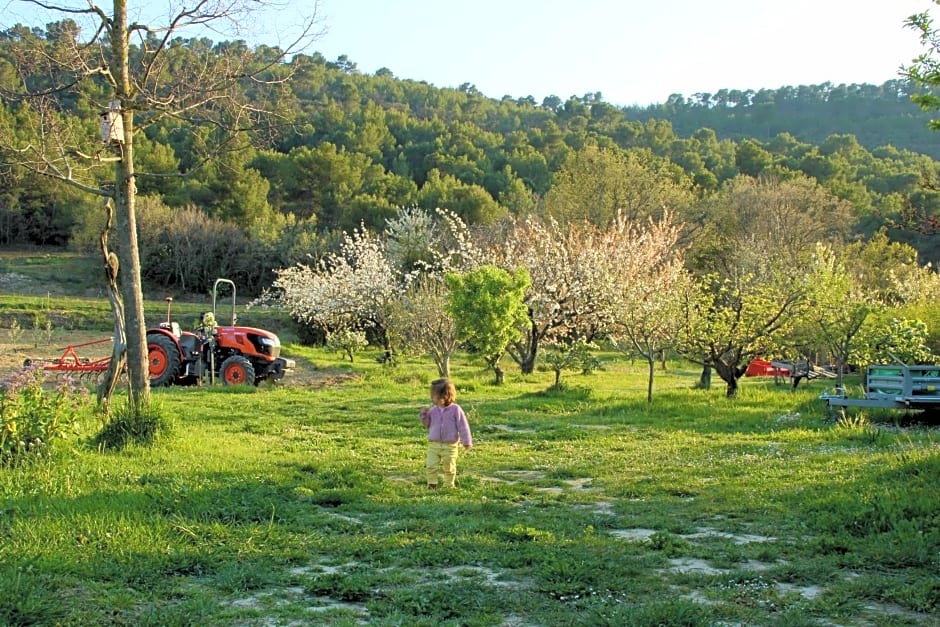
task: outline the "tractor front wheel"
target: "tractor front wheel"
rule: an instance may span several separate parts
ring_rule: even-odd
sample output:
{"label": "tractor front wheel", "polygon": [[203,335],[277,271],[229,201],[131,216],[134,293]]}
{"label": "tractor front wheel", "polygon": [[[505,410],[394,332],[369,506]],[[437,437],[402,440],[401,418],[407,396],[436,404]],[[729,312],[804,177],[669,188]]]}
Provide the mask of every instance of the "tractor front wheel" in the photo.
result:
{"label": "tractor front wheel", "polygon": [[150,382],[151,387],[159,387],[171,385],[178,372],[181,364],[181,357],[178,349],[174,342],[169,337],[159,334],[150,334],[148,338],[148,355]]}
{"label": "tractor front wheel", "polygon": [[253,385],[255,382],[255,371],[253,366],[247,358],[241,355],[233,355],[224,360],[220,369],[220,376],[224,385]]}

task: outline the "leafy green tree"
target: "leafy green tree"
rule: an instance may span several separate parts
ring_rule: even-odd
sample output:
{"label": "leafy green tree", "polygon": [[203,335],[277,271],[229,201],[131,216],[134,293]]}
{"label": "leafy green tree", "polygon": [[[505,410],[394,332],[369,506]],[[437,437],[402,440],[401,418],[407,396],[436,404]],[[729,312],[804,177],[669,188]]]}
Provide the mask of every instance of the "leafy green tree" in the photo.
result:
{"label": "leafy green tree", "polygon": [[719,194],[704,203],[709,218],[689,250],[689,265],[699,277],[697,289],[686,302],[682,334],[683,355],[708,369],[713,367],[728,387],[728,396],[735,396],[738,381],[752,357],[775,354],[783,348],[806,303],[806,268],[810,264],[817,242],[839,242],[846,229],[847,206],[810,180],[803,178],[784,181],[739,177],[726,183]]}
{"label": "leafy green tree", "polygon": [[417,194],[417,205],[428,210],[444,208],[454,212],[466,222],[472,224],[492,224],[506,215],[506,210],[497,203],[484,188],[478,185],[467,185],[452,175],[444,174],[433,168],[428,174],[428,178]]}
{"label": "leafy green tree", "polygon": [[[911,16],[906,20],[905,25],[917,33],[921,43],[925,50],[908,65],[901,67],[900,75],[918,85],[927,89],[928,91],[911,95],[911,100],[920,106],[924,111],[935,111],[940,109],[940,97],[932,90],[940,86],[940,31],[934,25],[933,19],[928,10]],[[930,119],[929,126],[934,130],[940,130],[940,120]],[[933,0],[934,4],[940,4],[937,0]]]}
{"label": "leafy green tree", "polygon": [[283,198],[282,211],[289,211],[301,217],[316,216],[322,228],[337,228],[342,218],[342,211],[355,196],[364,192],[368,181],[383,176],[385,171],[363,154],[352,152],[327,141],[314,147],[299,147],[289,153],[290,161],[277,170]]}
{"label": "leafy green tree", "polygon": [[876,294],[867,289],[860,276],[847,269],[845,261],[839,259],[831,247],[819,243],[814,254],[810,283],[809,305],[805,319],[811,327],[806,330],[807,341],[818,340],[837,364],[837,385],[842,387],[844,371],[860,340],[860,332],[872,312],[881,308]]}
{"label": "leafy green tree", "polygon": [[646,147],[658,156],[664,156],[668,154],[669,148],[676,137],[671,121],[651,118],[644,123],[640,136],[642,146]]}
{"label": "leafy green tree", "polygon": [[504,372],[499,365],[509,343],[519,338],[521,331],[527,319],[527,309],[524,303],[525,293],[531,283],[526,269],[519,269],[513,274],[494,266],[482,266],[463,274],[451,273],[446,275],[445,280],[449,293],[446,310],[457,323],[457,336],[479,353],[493,370],[497,384],[504,383]]}
{"label": "leafy green tree", "polygon": [[528,139],[524,133],[519,132],[516,141],[506,148],[506,157],[507,163],[522,180],[528,188],[539,194],[543,195],[551,188],[551,171],[546,157],[532,145],[528,143]]}
{"label": "leafy green tree", "polygon": [[683,323],[679,333],[678,350],[689,360],[715,370],[726,385],[726,396],[731,399],[736,395],[739,381],[753,357],[775,354],[781,346],[802,313],[805,289],[802,280],[793,281],[781,271],[762,275],[748,274],[734,274],[724,277],[709,275],[700,278],[684,298],[682,309]]}
{"label": "leafy green tree", "polygon": [[703,201],[701,210],[707,219],[696,236],[689,252],[690,266],[700,273],[717,272],[723,276],[741,272],[754,272],[762,266],[771,265],[788,272],[798,273],[802,263],[808,261],[818,242],[839,242],[851,232],[851,210],[848,204],[835,197],[813,181],[802,176],[789,180],[740,176],[726,183],[720,193]]}
{"label": "leafy green tree", "polygon": [[891,318],[873,320],[862,329],[861,340],[852,355],[857,363],[863,367],[873,364],[905,364],[909,365],[937,363],[938,356],[932,353],[927,343],[928,331],[926,322],[918,320]]}
{"label": "leafy green tree", "polygon": [[743,140],[737,144],[735,158],[736,165],[742,174],[753,177],[760,176],[773,161],[773,157],[771,153],[760,145],[756,140],[748,138]]}
{"label": "leafy green tree", "polygon": [[863,287],[872,297],[889,306],[898,306],[924,299],[935,299],[940,296],[937,291],[937,272],[936,268],[919,265],[917,251],[909,245],[890,240],[884,230],[880,230],[869,241],[853,242],[847,245],[844,257],[847,268],[863,282]]}
{"label": "leafy green tree", "polygon": [[508,182],[504,189],[499,195],[498,200],[501,206],[506,207],[513,216],[524,216],[533,213],[536,209],[536,202],[532,190],[527,187],[523,181],[512,172],[511,168],[507,165],[505,170]]}
{"label": "leafy green tree", "polygon": [[263,178],[260,172],[248,166],[255,152],[246,146],[244,149],[221,154],[210,163],[204,165],[200,178],[188,178],[173,199],[177,204],[198,206],[209,215],[218,219],[243,225],[247,230],[269,219],[272,210],[268,202],[269,181]]}
{"label": "leafy green tree", "polygon": [[[899,307],[895,310],[898,317],[904,319],[922,320],[927,326],[926,345],[934,355],[940,355],[940,297],[935,296]],[[939,276],[936,282],[940,282]]]}
{"label": "leafy green tree", "polygon": [[346,203],[333,224],[334,228],[349,231],[359,227],[363,227],[373,231],[379,231],[384,223],[398,212],[399,207],[391,204],[386,198],[370,194],[358,194]]}
{"label": "leafy green tree", "polygon": [[171,145],[154,139],[150,139],[148,135],[142,134],[138,137],[135,147],[135,165],[141,173],[137,191],[141,195],[160,195],[166,197],[170,202],[177,196],[184,179],[180,175],[180,163]]}
{"label": "leafy green tree", "polygon": [[573,154],[556,176],[554,184],[542,204],[544,213],[564,224],[585,220],[604,229],[618,220],[634,222],[651,217],[661,217],[664,208],[682,214],[692,201],[691,184],[669,162],[638,151],[629,152],[618,149],[600,149],[593,145]]}
{"label": "leafy green tree", "polygon": [[385,157],[395,146],[396,142],[387,125],[385,110],[376,103],[370,100],[365,104],[354,118],[355,126],[350,129],[345,144],[349,149],[367,155],[374,163],[381,163]]}
{"label": "leafy green tree", "polygon": [[[710,128],[700,128],[694,132],[689,142],[689,148],[702,160],[702,168],[696,171],[686,170],[693,176],[700,190],[712,191],[717,188],[719,183],[734,177],[739,173],[735,160],[736,156],[736,148],[733,142],[727,139],[719,140],[714,130]],[[714,181],[714,184],[705,185],[703,181]]]}
{"label": "leafy green tree", "polygon": [[34,178],[21,171],[8,171],[0,175],[0,244],[30,244],[48,246],[63,246],[70,242],[72,232],[93,216],[97,219],[99,232],[103,222],[101,217],[100,202],[83,194],[78,190],[60,185],[48,177]]}

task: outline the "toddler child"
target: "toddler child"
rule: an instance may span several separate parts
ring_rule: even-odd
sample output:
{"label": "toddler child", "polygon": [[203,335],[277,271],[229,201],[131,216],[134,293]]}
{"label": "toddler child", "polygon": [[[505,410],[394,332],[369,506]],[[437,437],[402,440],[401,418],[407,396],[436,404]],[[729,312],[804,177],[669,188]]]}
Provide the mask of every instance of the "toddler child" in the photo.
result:
{"label": "toddler child", "polygon": [[456,402],[456,392],[454,384],[447,378],[433,380],[430,387],[431,407],[423,408],[420,413],[422,423],[428,430],[428,450],[426,464],[427,487],[435,490],[440,484],[449,489],[455,487],[456,468],[459,444],[463,444],[465,449],[472,449],[472,437],[467,418],[463,410]]}

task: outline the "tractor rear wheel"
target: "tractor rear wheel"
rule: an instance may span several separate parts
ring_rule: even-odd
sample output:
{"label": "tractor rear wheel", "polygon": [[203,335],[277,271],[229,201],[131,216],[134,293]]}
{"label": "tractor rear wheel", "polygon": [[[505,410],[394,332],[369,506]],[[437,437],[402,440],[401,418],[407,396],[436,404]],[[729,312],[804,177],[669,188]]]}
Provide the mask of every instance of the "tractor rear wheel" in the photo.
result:
{"label": "tractor rear wheel", "polygon": [[159,334],[150,334],[148,338],[148,357],[150,380],[151,387],[159,387],[171,385],[179,370],[181,363],[181,357],[177,346],[169,337]]}
{"label": "tractor rear wheel", "polygon": [[224,385],[254,385],[256,374],[253,366],[247,358],[241,355],[233,355],[224,360],[220,369],[220,376]]}

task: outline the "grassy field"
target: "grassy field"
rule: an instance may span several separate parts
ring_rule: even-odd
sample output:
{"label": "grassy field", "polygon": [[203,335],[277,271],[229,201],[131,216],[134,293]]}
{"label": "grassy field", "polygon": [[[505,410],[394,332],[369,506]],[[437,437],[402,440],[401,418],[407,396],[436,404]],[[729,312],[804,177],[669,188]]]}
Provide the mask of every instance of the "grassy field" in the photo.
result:
{"label": "grassy field", "polygon": [[[552,372],[523,376],[508,362],[506,386],[492,386],[492,374],[461,354],[453,362],[459,402],[469,414],[476,447],[460,457],[457,489],[428,492],[422,479],[426,437],[417,416],[436,374],[429,359],[410,359],[396,366],[380,365],[370,352],[351,364],[323,350],[288,343],[284,351],[315,373],[283,386],[260,388],[166,388],[153,391],[172,428],[152,446],[100,451],[92,442],[103,426],[93,410],[84,411],[48,460],[0,470],[0,625],[488,625],[514,627],[552,625],[940,625],[940,431],[900,412],[854,414],[837,422],[826,417],[817,399],[825,384],[817,381],[794,390],[766,379],[745,379],[736,400],[725,400],[723,385],[707,391],[695,389],[697,369],[677,361],[658,374],[653,404],[645,403],[644,365],[603,354],[604,370],[588,375],[564,373],[564,390],[551,391]],[[0,316],[10,305],[0,296]]]}
{"label": "grassy field", "polygon": [[898,625],[935,623],[940,603],[938,576],[940,451],[935,430],[858,416],[833,424],[822,415],[816,386],[792,391],[766,380],[746,380],[736,401],[727,401],[722,389],[695,391],[696,372],[677,363],[659,376],[654,404],[646,405],[641,365],[609,359],[603,372],[566,376],[564,391],[549,391],[550,372],[521,377],[510,370],[507,385],[495,388],[480,367],[458,358],[454,374],[476,438],[475,449],[461,456],[457,490],[428,492],[421,475],[425,445],[417,414],[435,372],[423,359],[388,368],[365,356],[352,365],[317,349],[289,345],[287,352],[311,362],[338,383],[312,387],[161,389],[153,394],[172,421],[172,433],[151,446],[102,453],[89,444],[100,425],[89,413],[52,461],[0,471],[0,624],[125,625],[561,625]]}

